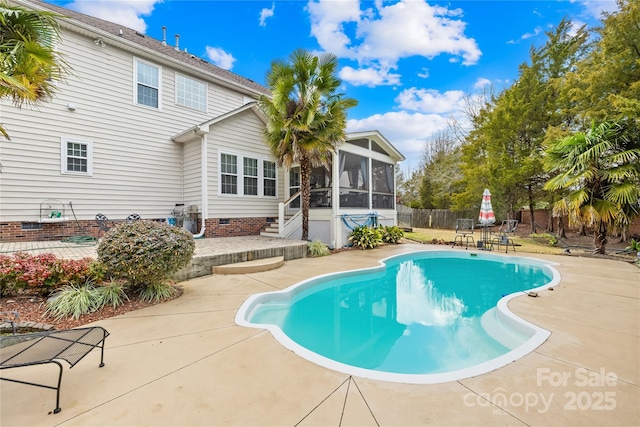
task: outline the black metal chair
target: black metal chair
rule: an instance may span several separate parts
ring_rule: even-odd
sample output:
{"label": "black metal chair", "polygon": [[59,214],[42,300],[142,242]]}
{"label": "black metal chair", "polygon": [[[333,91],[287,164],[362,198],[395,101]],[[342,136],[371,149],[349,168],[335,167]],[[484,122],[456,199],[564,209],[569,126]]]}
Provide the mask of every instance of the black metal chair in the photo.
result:
{"label": "black metal chair", "polygon": [[462,246],[464,240],[466,248],[470,247],[469,246],[469,240],[475,248],[475,243],[473,235],[474,231],[474,223],[473,219],[466,218],[456,219],[456,225],[455,229],[456,235],[452,247],[455,247],[459,239],[460,242],[460,246]]}
{"label": "black metal chair", "polygon": [[515,253],[515,245],[513,239],[516,230],[518,225],[518,220],[503,220],[501,225],[498,231],[498,235],[492,239],[492,245],[497,245],[499,251],[501,246],[505,246],[505,252],[508,252],[509,245],[511,245]]}
{"label": "black metal chair", "polygon": [[99,238],[102,232],[106,232],[110,230],[109,220],[108,217],[103,214],[99,213],[98,213],[95,218],[99,228],[98,238]]}

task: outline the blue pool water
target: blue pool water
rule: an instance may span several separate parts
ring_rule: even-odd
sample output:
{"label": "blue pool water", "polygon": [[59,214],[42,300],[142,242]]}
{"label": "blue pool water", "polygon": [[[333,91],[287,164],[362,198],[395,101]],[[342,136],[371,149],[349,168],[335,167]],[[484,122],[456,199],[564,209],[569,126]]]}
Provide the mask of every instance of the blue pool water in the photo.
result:
{"label": "blue pool water", "polygon": [[542,263],[504,257],[455,252],[418,252],[386,259],[382,267],[323,276],[313,279],[284,292],[265,294],[251,301],[245,312],[247,326],[270,326],[271,331],[280,329],[289,340],[321,358],[360,369],[396,374],[437,374],[469,368],[503,356],[527,341],[533,334],[522,328],[509,328],[508,318],[496,316],[495,311],[498,301],[506,295],[548,285],[554,277],[552,269]]}

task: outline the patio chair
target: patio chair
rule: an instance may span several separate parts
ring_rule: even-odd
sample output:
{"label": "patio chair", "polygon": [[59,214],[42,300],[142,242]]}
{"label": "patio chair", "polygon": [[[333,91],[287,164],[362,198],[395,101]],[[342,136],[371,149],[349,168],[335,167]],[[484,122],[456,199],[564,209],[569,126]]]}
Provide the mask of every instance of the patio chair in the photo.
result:
{"label": "patio chair", "polygon": [[102,232],[106,232],[110,230],[109,220],[108,217],[103,214],[99,213],[98,213],[95,218],[99,228],[98,238],[99,238]]}
{"label": "patio chair", "polygon": [[106,338],[109,334],[105,329],[99,326],[49,331],[18,335],[6,335],[0,336],[0,371],[38,365],[55,364],[58,368],[57,386],[4,377],[4,373],[0,380],[50,389],[56,391],[56,406],[52,413],[58,414],[61,410],[60,403],[60,394],[63,370],[63,366],[59,360],[63,360],[73,367],[95,348],[100,349],[100,367],[104,367],[104,345]]}
{"label": "patio chair", "polygon": [[452,247],[455,247],[459,239],[460,242],[460,246],[462,246],[464,240],[467,250],[469,246],[469,241],[471,241],[473,247],[475,247],[475,243],[473,235],[474,231],[474,220],[469,218],[456,219],[456,225],[455,229],[456,235]]}
{"label": "patio chair", "polygon": [[492,245],[497,245],[499,251],[501,246],[505,246],[505,252],[508,252],[509,245],[511,245],[515,253],[515,245],[513,239],[516,230],[518,225],[518,220],[503,220],[501,225],[498,231],[498,235],[492,239]]}
{"label": "patio chair", "polygon": [[129,222],[131,222],[136,221],[141,219],[140,215],[135,213],[130,215],[125,219]]}

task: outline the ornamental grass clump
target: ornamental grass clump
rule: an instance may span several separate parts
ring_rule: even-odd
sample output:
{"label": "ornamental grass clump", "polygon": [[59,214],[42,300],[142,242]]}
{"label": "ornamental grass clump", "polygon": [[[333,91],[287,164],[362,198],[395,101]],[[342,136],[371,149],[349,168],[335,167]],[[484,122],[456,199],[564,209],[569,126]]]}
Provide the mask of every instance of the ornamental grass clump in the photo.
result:
{"label": "ornamental grass clump", "polygon": [[183,229],[158,222],[141,220],[128,223],[124,223],[108,231],[104,236],[97,249],[99,261],[105,266],[110,277],[126,280],[131,287],[139,291],[144,292],[143,296],[148,297],[149,292],[160,291],[163,296],[167,292],[161,284],[167,282],[171,275],[181,268],[187,266],[191,260],[195,249],[195,244],[192,234]]}
{"label": "ornamental grass clump", "polygon": [[315,239],[307,244],[308,255],[311,257],[319,257],[326,256],[330,254],[330,250],[326,244],[319,239]]}

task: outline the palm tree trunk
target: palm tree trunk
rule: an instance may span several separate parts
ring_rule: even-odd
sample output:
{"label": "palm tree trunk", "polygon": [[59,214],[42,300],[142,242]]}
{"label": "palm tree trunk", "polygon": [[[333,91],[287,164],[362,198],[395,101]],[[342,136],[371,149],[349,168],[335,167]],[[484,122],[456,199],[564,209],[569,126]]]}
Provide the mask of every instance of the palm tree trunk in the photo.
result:
{"label": "palm tree trunk", "polygon": [[558,236],[561,238],[566,238],[566,234],[564,224],[563,218],[562,216],[558,216],[557,218],[558,224]]}
{"label": "palm tree trunk", "polygon": [[594,242],[595,246],[594,253],[599,254],[605,254],[605,247],[607,242],[606,235],[607,231],[606,226],[601,220],[597,229],[594,233]]}
{"label": "palm tree trunk", "polygon": [[310,165],[310,159],[305,155],[300,161],[301,192],[302,206],[302,240],[308,240],[309,230],[309,220],[310,198],[310,174],[311,170]]}

